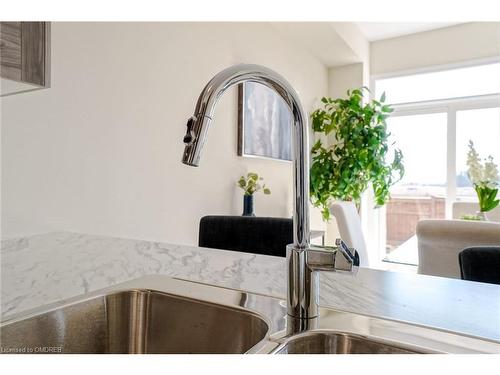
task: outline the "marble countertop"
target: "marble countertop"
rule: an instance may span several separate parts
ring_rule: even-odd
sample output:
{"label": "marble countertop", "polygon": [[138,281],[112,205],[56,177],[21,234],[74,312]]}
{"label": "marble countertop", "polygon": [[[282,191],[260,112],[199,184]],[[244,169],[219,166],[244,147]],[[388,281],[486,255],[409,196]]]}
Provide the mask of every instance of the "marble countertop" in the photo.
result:
{"label": "marble countertop", "polygon": [[[1,272],[1,312],[3,321],[13,314],[97,290],[146,275],[158,274],[283,298],[286,294],[285,258],[162,243],[64,232],[58,232],[2,241],[0,254]],[[367,269],[360,269],[356,276],[344,274],[321,272],[320,305],[334,309],[418,324],[490,339],[500,342],[500,286],[427,276]]]}

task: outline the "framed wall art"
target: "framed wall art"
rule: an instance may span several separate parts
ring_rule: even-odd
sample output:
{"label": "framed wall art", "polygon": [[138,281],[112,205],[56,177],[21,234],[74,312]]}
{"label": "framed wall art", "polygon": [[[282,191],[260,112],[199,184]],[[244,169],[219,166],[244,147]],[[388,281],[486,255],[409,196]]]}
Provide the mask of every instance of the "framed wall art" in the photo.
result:
{"label": "framed wall art", "polygon": [[292,139],[292,116],[288,107],[284,101],[279,95],[269,88],[261,84],[250,82],[246,82],[239,85],[238,90],[238,155],[242,156],[257,157],[288,161],[292,161],[292,149],[291,145]]}

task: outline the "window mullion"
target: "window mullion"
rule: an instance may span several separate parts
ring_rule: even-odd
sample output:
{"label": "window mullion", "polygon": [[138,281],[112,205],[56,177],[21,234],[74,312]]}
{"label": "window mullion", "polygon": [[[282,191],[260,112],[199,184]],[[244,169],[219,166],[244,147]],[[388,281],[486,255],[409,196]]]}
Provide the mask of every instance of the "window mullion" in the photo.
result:
{"label": "window mullion", "polygon": [[447,180],[446,195],[445,216],[448,220],[452,218],[452,209],[453,203],[456,199],[456,194],[457,190],[456,185],[456,114],[457,110],[453,107],[449,107],[447,114]]}

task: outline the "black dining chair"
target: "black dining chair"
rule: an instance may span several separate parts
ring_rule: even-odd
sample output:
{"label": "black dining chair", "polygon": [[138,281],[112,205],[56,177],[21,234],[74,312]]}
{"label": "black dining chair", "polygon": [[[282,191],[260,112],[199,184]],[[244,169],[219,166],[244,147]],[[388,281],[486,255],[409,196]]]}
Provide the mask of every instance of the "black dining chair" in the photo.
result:
{"label": "black dining chair", "polygon": [[206,216],[201,218],[199,228],[199,239],[198,243],[200,247],[204,247],[244,252],[249,253],[286,257],[286,245],[293,243],[293,223],[292,219],[283,218],[261,217],[231,216]]}
{"label": "black dining chair", "polygon": [[480,247],[468,247],[459,253],[459,262],[461,273],[461,278],[465,280],[496,284],[500,284],[500,247],[494,246],[482,246]]}

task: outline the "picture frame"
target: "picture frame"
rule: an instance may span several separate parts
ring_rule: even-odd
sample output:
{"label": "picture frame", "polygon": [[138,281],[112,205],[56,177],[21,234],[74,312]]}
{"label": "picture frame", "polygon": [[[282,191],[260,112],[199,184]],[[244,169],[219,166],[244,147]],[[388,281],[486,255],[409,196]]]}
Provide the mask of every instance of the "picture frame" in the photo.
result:
{"label": "picture frame", "polygon": [[275,92],[269,88],[261,84],[252,82],[246,82],[238,85],[238,155],[244,157],[255,157],[289,162],[293,158],[291,145],[292,139],[292,117],[289,108],[282,98]]}

